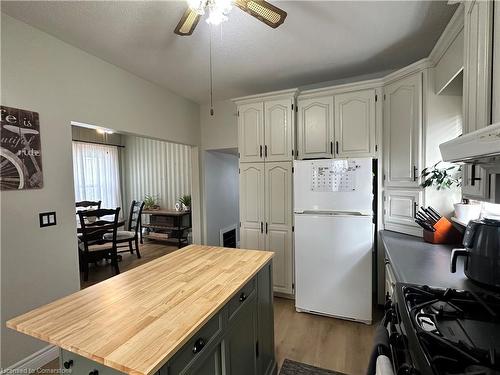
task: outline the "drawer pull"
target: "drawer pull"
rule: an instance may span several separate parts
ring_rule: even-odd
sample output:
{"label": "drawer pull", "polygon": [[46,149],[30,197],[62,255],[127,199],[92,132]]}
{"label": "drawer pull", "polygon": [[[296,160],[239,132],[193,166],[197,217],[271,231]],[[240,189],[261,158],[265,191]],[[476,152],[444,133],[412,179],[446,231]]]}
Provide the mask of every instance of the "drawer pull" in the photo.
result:
{"label": "drawer pull", "polygon": [[239,301],[242,302],[243,302],[247,299],[247,295],[245,293],[241,293],[240,298],[239,296]]}
{"label": "drawer pull", "polygon": [[94,370],[90,372],[89,371],[89,375],[99,375],[99,371],[98,370]]}
{"label": "drawer pull", "polygon": [[63,363],[63,367],[66,369],[70,369],[73,365],[73,360],[68,360],[70,361],[66,361]]}
{"label": "drawer pull", "polygon": [[195,354],[199,353],[203,348],[205,345],[206,344],[204,339],[203,338],[199,338],[195,343],[193,347],[192,352]]}

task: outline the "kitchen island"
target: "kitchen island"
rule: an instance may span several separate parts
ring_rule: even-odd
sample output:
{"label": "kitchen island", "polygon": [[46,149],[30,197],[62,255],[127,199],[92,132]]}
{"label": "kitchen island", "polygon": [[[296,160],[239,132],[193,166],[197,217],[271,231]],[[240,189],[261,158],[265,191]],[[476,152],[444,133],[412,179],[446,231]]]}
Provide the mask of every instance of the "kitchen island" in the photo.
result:
{"label": "kitchen island", "polygon": [[77,375],[117,375],[123,373],[138,375],[149,375],[157,373],[164,375],[190,374],[265,375],[276,373],[272,293],[272,252],[191,245],[8,321],[8,327],[60,347],[60,367],[70,369]]}

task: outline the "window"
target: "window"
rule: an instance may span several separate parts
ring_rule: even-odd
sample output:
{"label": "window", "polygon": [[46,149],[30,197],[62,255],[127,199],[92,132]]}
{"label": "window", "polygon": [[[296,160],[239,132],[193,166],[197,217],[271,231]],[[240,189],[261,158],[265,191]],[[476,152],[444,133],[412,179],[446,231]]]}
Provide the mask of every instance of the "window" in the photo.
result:
{"label": "window", "polygon": [[120,188],[118,148],[114,146],[102,145],[79,142],[73,142],[73,159],[75,198],[76,201],[88,200],[93,201],[102,201],[101,208],[111,208],[122,207]]}

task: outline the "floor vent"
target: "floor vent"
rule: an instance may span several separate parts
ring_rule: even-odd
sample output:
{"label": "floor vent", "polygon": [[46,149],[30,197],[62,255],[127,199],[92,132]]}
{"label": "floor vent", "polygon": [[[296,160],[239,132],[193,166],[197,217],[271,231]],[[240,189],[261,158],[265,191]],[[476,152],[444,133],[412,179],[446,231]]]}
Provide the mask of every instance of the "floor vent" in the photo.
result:
{"label": "floor vent", "polygon": [[237,235],[236,231],[237,226],[236,225],[232,225],[232,226],[227,227],[220,230],[220,245],[224,247],[232,248],[236,248],[237,246]]}

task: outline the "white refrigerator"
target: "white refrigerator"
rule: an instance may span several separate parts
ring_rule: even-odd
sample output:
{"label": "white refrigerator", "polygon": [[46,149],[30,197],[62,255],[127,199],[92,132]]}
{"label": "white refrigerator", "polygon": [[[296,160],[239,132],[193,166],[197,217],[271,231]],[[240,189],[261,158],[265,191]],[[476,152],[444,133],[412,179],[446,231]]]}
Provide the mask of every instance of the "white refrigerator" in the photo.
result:
{"label": "white refrigerator", "polygon": [[368,323],[372,323],[372,258],[374,235],[373,212],[372,206],[373,196],[373,186],[372,159],[368,158],[355,159],[307,160],[294,162],[294,226],[296,310]]}

